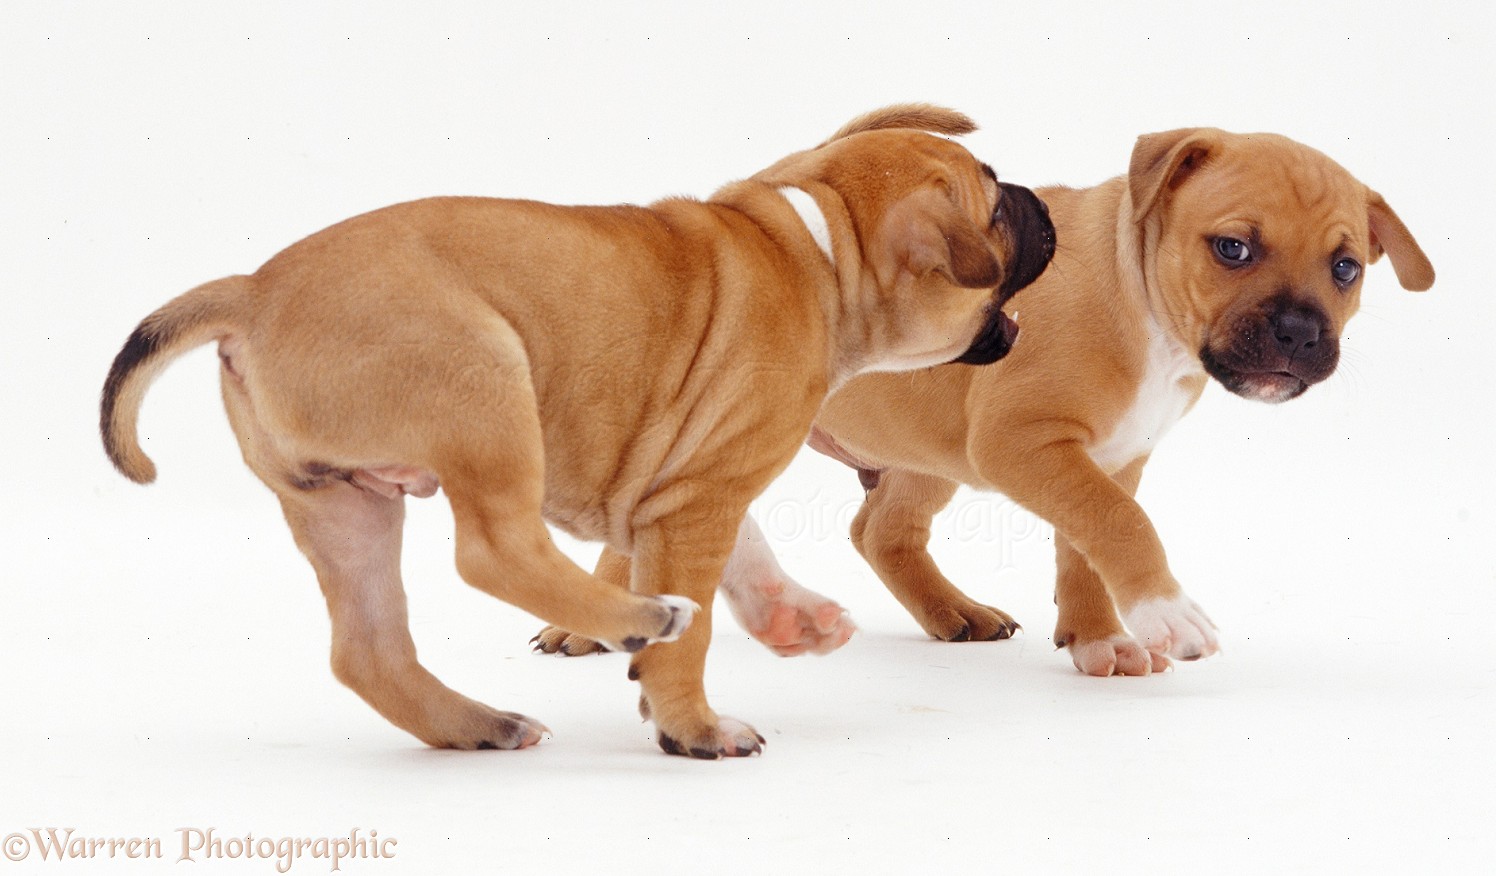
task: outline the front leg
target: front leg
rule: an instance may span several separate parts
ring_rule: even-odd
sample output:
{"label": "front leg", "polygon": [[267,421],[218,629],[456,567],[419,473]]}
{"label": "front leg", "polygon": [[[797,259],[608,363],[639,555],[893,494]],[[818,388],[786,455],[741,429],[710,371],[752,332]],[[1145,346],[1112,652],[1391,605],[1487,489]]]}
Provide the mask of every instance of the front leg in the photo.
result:
{"label": "front leg", "polygon": [[734,544],[741,516],[727,519],[709,509],[686,508],[636,531],[632,569],[632,587],[637,594],[667,594],[691,599],[703,608],[679,640],[653,645],[633,655],[628,676],[642,684],[641,713],[656,723],[658,743],[667,753],[709,759],[760,754],[764,739],[745,723],[715,713],[707,703],[703,680],[706,655],[711,636],[711,608],[715,590]]}
{"label": "front leg", "polygon": [[[567,657],[609,652],[608,648],[596,640],[576,634],[555,626],[547,626],[529,641],[537,653],[559,654]],[[631,587],[631,561],[628,556],[609,546],[605,546],[596,564],[593,575],[599,581],[623,589]]]}
{"label": "front leg", "polygon": [[[799,584],[780,567],[770,547],[753,518],[747,515],[740,526],[733,552],[725,567],[720,588],[735,619],[749,635],[780,656],[795,656],[807,653],[825,655],[847,643],[857,628],[840,604]],[[545,628],[530,641],[537,652],[577,656],[609,650],[594,640],[551,626]],[[599,580],[626,588],[631,586],[631,559],[626,555],[606,546],[593,573]]]}
{"label": "front leg", "polygon": [[[1107,476],[1090,458],[1079,441],[1061,438],[1037,445],[1019,446],[997,440],[985,447],[980,467],[984,479],[1025,507],[1052,523],[1067,549],[1073,549],[1092,577],[1098,578],[1129,629],[1150,653],[1185,660],[1200,659],[1219,650],[1214,626],[1184,592],[1168,568],[1162,544],[1146,514],[1131,496],[1142,468],[1118,481]],[[1061,553],[1062,572],[1056,596],[1061,602],[1061,625],[1086,617],[1091,635],[1104,631],[1103,606],[1097,586]]]}
{"label": "front leg", "polygon": [[[1069,649],[1073,661],[1079,670],[1093,676],[1128,675],[1145,675],[1166,670],[1170,665],[1169,657],[1148,650],[1124,628],[1105,585],[1085,558],[1074,548],[1063,534],[1057,531],[1055,535],[1057,574],[1055,596],[1058,612],[1054,641],[1057,647]],[[1131,496],[1135,495],[1146,457],[1141,457],[1114,475],[1113,479]]]}

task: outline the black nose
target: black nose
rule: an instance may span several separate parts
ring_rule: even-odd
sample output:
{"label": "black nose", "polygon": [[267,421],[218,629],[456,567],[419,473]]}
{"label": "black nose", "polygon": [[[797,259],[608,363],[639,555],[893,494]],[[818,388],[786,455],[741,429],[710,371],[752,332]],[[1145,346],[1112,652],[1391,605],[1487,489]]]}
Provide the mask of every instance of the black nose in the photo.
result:
{"label": "black nose", "polygon": [[1284,354],[1291,358],[1296,354],[1313,350],[1319,342],[1323,329],[1323,321],[1316,315],[1302,310],[1295,309],[1282,311],[1272,317],[1270,321],[1270,328],[1279,347]]}

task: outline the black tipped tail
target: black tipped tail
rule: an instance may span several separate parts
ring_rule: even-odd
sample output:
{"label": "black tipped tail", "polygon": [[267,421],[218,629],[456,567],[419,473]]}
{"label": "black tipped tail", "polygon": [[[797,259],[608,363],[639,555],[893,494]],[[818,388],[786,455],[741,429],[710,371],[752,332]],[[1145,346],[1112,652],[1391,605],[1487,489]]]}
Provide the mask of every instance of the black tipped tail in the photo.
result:
{"label": "black tipped tail", "polygon": [[156,468],[140,447],[136,428],[140,405],[151,382],[175,358],[190,349],[231,332],[249,286],[249,277],[234,276],[199,286],[162,307],[137,326],[115,358],[103,388],[100,405],[100,430],[105,452],[117,470],[138,484],[154,481]]}
{"label": "black tipped tail", "polygon": [[155,478],[154,464],[141,453],[129,454],[128,446],[114,439],[115,418],[117,403],[126,380],[137,368],[157,353],[168,339],[163,331],[152,329],[142,322],[131,334],[113,362],[102,392],[100,410],[100,430],[106,454],[117,469],[131,479],[146,484]]}

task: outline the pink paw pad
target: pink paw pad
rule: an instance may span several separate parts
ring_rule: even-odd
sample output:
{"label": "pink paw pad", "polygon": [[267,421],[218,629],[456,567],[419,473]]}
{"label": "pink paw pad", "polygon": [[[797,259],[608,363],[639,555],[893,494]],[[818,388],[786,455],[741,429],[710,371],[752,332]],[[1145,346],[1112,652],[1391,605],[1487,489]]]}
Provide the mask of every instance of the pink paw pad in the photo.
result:
{"label": "pink paw pad", "polygon": [[1148,651],[1136,639],[1126,635],[1116,635],[1105,639],[1082,643],[1073,643],[1069,646],[1073,662],[1080,671],[1088,675],[1099,677],[1120,676],[1143,676],[1168,670],[1172,664],[1167,656]]}

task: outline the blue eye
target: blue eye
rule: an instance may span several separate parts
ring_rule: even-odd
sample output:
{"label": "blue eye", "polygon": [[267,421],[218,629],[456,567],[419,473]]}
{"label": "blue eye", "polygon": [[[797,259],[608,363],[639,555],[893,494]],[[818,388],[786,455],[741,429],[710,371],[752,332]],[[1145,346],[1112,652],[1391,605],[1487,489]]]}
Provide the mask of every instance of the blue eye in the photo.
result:
{"label": "blue eye", "polygon": [[1238,267],[1249,263],[1253,257],[1249,245],[1238,239],[1227,237],[1218,237],[1213,240],[1213,250],[1218,258],[1229,267]]}
{"label": "blue eye", "polygon": [[1348,286],[1358,278],[1361,270],[1361,265],[1351,258],[1340,258],[1332,264],[1332,275],[1337,284],[1344,286]]}

